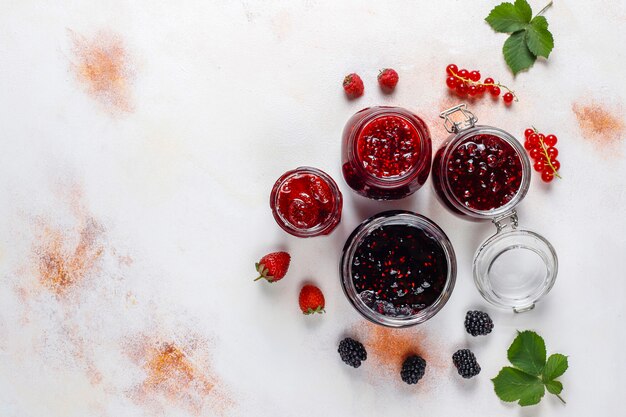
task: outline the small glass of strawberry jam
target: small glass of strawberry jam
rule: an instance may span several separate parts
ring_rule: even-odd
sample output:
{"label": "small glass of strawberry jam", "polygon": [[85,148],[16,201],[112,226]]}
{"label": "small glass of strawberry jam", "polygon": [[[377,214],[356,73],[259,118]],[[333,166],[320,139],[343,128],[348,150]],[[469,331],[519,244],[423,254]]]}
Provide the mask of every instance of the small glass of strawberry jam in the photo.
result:
{"label": "small glass of strawberry jam", "polygon": [[404,108],[379,106],[364,109],[358,112],[349,119],[343,131],[342,152],[342,173],[348,185],[361,195],[378,200],[388,200],[404,198],[412,194],[423,185],[429,175],[431,159],[431,140],[429,131],[422,119]]}
{"label": "small glass of strawberry jam", "polygon": [[435,154],[432,169],[434,189],[441,202],[454,213],[471,220],[491,220],[496,227],[496,232],[479,246],[473,261],[473,272],[475,284],[483,297],[492,304],[519,312],[529,310],[550,291],[555,281],[558,268],[558,260],[554,248],[544,237],[534,232],[520,228],[516,209],[527,193],[530,184],[531,168],[525,149],[512,135],[501,129],[490,126],[476,125],[477,118],[462,104],[441,113],[446,129],[451,133]]}
{"label": "small glass of strawberry jam", "polygon": [[373,322],[391,327],[404,327],[424,322],[436,314],[448,300],[454,287],[456,275],[456,258],[451,243],[445,234],[434,222],[423,216],[406,211],[387,211],[376,215],[367,220],[355,229],[345,244],[341,264],[342,286],[347,297],[354,307],[366,318]]}
{"label": "small glass of strawberry jam", "polygon": [[282,229],[295,236],[302,237],[311,237],[321,235],[326,235],[332,232],[341,220],[342,204],[342,195],[335,181],[326,173],[318,169],[310,167],[299,167],[284,174],[277,180],[271,192],[270,199],[270,204],[275,220]]}

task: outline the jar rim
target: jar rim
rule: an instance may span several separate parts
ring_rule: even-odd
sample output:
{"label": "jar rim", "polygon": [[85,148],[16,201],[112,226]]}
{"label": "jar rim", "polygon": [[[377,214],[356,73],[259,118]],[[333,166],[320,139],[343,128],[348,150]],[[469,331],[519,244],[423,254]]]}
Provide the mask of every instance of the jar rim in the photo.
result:
{"label": "jar rim", "polygon": [[514,197],[507,203],[499,207],[488,210],[481,210],[473,209],[463,204],[455,194],[451,190],[451,185],[446,164],[442,162],[438,168],[441,180],[441,188],[446,198],[454,208],[463,214],[479,219],[490,219],[507,213],[513,210],[524,198],[527,193],[530,186],[531,167],[529,159],[523,146],[509,133],[501,129],[491,126],[481,125],[477,125],[471,128],[463,130],[455,134],[446,146],[441,157],[441,161],[446,161],[455,149],[467,138],[481,134],[490,134],[503,140],[513,148],[520,159],[522,176],[520,186]]}
{"label": "jar rim", "polygon": [[[358,122],[350,133],[350,139],[351,145],[348,149],[351,158],[354,162],[353,166],[360,174],[365,176],[374,184],[378,187],[384,189],[391,189],[402,186],[411,181],[419,174],[426,164],[430,162],[431,152],[428,148],[430,134],[426,125],[416,114],[404,108],[395,106],[374,106],[360,110],[357,114],[363,111],[370,110],[375,110],[372,114],[368,115]],[[377,119],[389,115],[399,117],[411,125],[417,133],[419,138],[419,155],[417,163],[414,165],[402,175],[384,178],[378,177],[369,172],[364,166],[358,151],[358,143],[359,135],[366,126]],[[417,119],[417,121],[423,123],[416,123],[413,119]]]}
{"label": "jar rim", "polygon": [[[456,256],[450,240],[442,229],[435,223],[425,216],[405,210],[392,210],[379,213],[367,219],[357,226],[346,241],[340,263],[340,273],[342,288],[345,295],[356,310],[365,318],[373,323],[396,328],[411,326],[425,322],[439,312],[447,302],[454,288],[456,280]],[[447,262],[447,273],[445,285],[440,295],[433,303],[412,316],[400,317],[387,316],[379,313],[367,306],[356,291],[352,278],[352,261],[355,252],[362,240],[372,232],[382,226],[389,224],[408,224],[423,228],[435,237],[442,248]]]}
{"label": "jar rim", "polygon": [[[287,232],[298,237],[312,237],[324,234],[330,231],[339,223],[343,204],[341,192],[332,177],[320,169],[308,166],[300,166],[281,175],[275,183],[270,194],[270,204],[274,218],[280,227]],[[334,215],[330,215],[325,221],[311,228],[305,229],[297,227],[290,222],[277,207],[278,207],[279,190],[286,181],[294,176],[301,174],[312,174],[318,176],[327,183],[334,197],[334,204],[332,213],[338,213],[338,216]]]}

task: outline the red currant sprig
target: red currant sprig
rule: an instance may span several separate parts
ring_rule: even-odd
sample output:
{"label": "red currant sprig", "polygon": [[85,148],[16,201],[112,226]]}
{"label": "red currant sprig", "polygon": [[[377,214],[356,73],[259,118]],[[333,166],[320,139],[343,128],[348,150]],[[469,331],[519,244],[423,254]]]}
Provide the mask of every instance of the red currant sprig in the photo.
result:
{"label": "red currant sprig", "polygon": [[555,177],[562,178],[558,172],[560,168],[560,163],[556,158],[559,152],[555,146],[558,140],[556,136],[552,134],[546,136],[540,133],[533,127],[525,130],[525,139],[524,148],[528,151],[530,156],[534,161],[533,167],[537,172],[541,172],[541,179],[545,182],[550,183]]}
{"label": "red currant sprig", "polygon": [[469,95],[472,96],[482,95],[487,91],[495,98],[501,95],[502,89],[507,91],[502,97],[505,104],[509,105],[514,101],[519,101],[513,90],[498,82],[496,82],[491,78],[486,78],[481,82],[481,76],[480,72],[475,70],[471,72],[465,69],[459,70],[456,64],[449,64],[446,69],[447,76],[446,81],[447,86],[461,96]]}

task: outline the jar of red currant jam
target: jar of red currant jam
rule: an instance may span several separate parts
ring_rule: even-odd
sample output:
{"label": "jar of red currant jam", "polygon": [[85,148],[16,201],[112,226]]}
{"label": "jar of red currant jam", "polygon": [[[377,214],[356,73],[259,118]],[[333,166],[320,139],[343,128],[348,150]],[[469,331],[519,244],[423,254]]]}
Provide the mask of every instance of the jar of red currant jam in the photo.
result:
{"label": "jar of red currant jam", "polygon": [[326,173],[318,169],[310,167],[299,167],[284,174],[277,180],[271,192],[270,199],[270,204],[275,220],[282,229],[295,236],[302,237],[311,237],[321,235],[326,235],[332,232],[341,220],[342,206],[342,195],[335,181]]}
{"label": "jar of red currant jam", "polygon": [[399,199],[409,196],[424,184],[429,174],[432,154],[430,133],[423,120],[409,111],[398,107],[380,107],[364,108],[349,119],[343,131],[342,152],[342,170],[344,178],[348,185],[361,195],[374,199],[383,200]]}
{"label": "jar of red currant jam", "polygon": [[385,211],[366,220],[353,231],[345,244],[340,266],[343,290],[349,300],[359,313],[372,322],[391,327],[404,327],[422,323],[436,314],[447,302],[454,287],[456,276],[456,257],[451,243],[442,229],[426,217],[406,211]]}
{"label": "jar of red currant jam", "polygon": [[435,154],[432,170],[434,188],[439,199],[454,213],[471,220],[491,220],[497,228],[496,233],[481,244],[474,258],[473,267],[474,280],[479,291],[486,300],[497,306],[511,308],[517,312],[531,310],[537,301],[547,294],[555,283],[558,267],[557,255],[551,244],[543,237],[537,233],[519,228],[516,208],[529,190],[531,170],[529,159],[522,145],[509,133],[496,127],[476,125],[478,119],[462,104],[443,112],[440,116],[445,120],[444,125],[450,134]]}

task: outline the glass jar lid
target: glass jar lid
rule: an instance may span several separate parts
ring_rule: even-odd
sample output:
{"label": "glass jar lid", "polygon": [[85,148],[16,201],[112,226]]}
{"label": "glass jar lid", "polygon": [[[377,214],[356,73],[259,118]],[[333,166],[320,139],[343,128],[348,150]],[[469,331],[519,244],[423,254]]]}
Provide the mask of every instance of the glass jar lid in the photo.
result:
{"label": "glass jar lid", "polygon": [[[539,300],[549,292],[555,283],[558,269],[558,258],[552,245],[542,236],[532,231],[517,228],[517,216],[515,211],[508,216],[493,220],[498,229],[496,233],[485,241],[478,249],[475,256],[473,266],[474,281],[480,293],[489,302],[499,307],[512,308],[516,313],[531,310]],[[507,218],[511,223],[506,223]]]}

